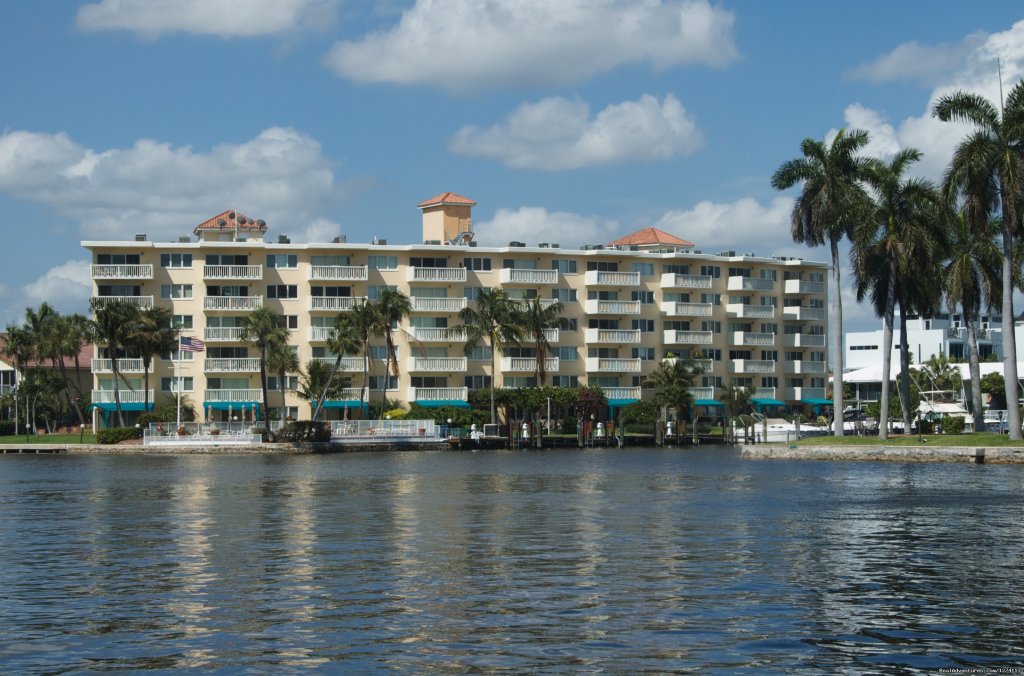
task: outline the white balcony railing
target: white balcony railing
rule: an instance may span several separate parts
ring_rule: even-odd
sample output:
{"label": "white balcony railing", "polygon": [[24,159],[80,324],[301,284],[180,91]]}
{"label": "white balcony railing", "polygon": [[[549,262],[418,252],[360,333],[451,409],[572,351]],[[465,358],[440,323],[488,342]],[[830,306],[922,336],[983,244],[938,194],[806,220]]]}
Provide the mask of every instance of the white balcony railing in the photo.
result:
{"label": "white balcony railing", "polygon": [[335,296],[312,296],[310,299],[310,311],[322,311],[335,312],[350,311],[356,306],[362,303],[367,298],[350,296],[343,297]]}
{"label": "white balcony railing", "polygon": [[784,294],[823,294],[825,291],[825,284],[822,282],[813,282],[796,279],[784,280]]}
{"label": "white balcony railing", "polygon": [[783,334],[783,346],[788,347],[824,347],[826,339],[825,335],[807,334]]}
{"label": "white balcony railing", "polygon": [[695,303],[683,302],[663,301],[661,304],[661,311],[670,316],[695,317],[708,317],[713,315],[713,305],[709,303]]}
{"label": "white balcony railing", "polygon": [[[500,367],[503,372],[517,372],[534,373],[537,369],[537,365],[538,361],[536,357],[502,357]],[[559,358],[548,358],[544,359],[545,371],[550,373],[559,371]]]}
{"label": "white balcony railing", "polygon": [[694,400],[715,400],[715,387],[693,387],[688,390]]}
{"label": "white balcony railing", "polygon": [[770,291],[774,290],[775,284],[774,280],[751,277],[735,276],[729,276],[726,288],[730,291]]}
{"label": "white balcony railing", "polygon": [[413,312],[450,313],[458,312],[464,309],[468,306],[468,301],[465,297],[451,298],[417,297],[410,298]]}
{"label": "white balcony railing", "polygon": [[[142,373],[144,370],[142,358],[120,358],[116,360],[119,373]],[[99,358],[92,359],[91,370],[94,373],[103,373],[112,372],[112,360]]]}
{"label": "white balcony railing", "polygon": [[589,299],[585,301],[585,310],[588,315],[598,314],[611,315],[639,315],[641,312],[641,303],[637,301],[603,300]]}
{"label": "white balcony railing", "polygon": [[753,389],[752,398],[761,399],[776,399],[776,387],[757,387]]}
{"label": "white balcony railing", "polygon": [[217,373],[224,372],[260,372],[260,358],[208,358],[204,360],[204,371]]}
{"label": "white balcony railing", "polygon": [[204,299],[204,310],[210,310],[233,311],[252,311],[262,308],[263,304],[263,296],[206,296]]}
{"label": "white balcony railing", "polygon": [[261,280],[263,276],[263,265],[204,265],[203,273],[205,279],[236,280]]}
{"label": "white balcony railing", "polygon": [[368,271],[367,266],[330,266],[313,265],[310,268],[309,280],[313,281],[363,281],[368,279]]}
{"label": "white balcony railing", "polygon": [[[339,371],[344,371],[359,372],[363,371],[366,364],[366,357],[343,357],[339,365]],[[322,363],[331,368],[333,368],[337,359],[336,356],[318,356],[311,357],[310,361],[317,361]]]}
{"label": "white balcony railing", "polygon": [[560,329],[556,328],[552,328],[548,329],[544,329],[544,335],[546,340],[550,343],[555,343],[559,342],[560,338]]}
{"label": "white balcony railing", "polygon": [[460,372],[465,372],[467,369],[467,357],[411,357],[409,368],[411,372],[433,372],[437,373]]}
{"label": "white balcony railing", "polygon": [[708,289],[712,288],[713,278],[709,276],[671,273],[664,273],[661,277],[661,287],[664,289]]}
{"label": "white balcony railing", "polygon": [[113,302],[125,302],[144,309],[154,307],[154,296],[149,295],[147,296],[95,296],[94,298],[98,303]]}
{"label": "white balcony railing", "polygon": [[526,284],[531,285],[552,284],[556,284],[558,280],[558,270],[522,269],[504,268],[500,270],[499,278],[500,284]]}
{"label": "white balcony railing", "polygon": [[783,307],[783,318],[787,320],[806,321],[824,321],[825,317],[825,310],[821,308],[800,307],[796,306]]}
{"label": "white balcony railing", "polygon": [[209,389],[204,391],[204,401],[209,402],[258,402],[262,401],[262,390],[258,388],[254,389]]}
{"label": "white balcony railing", "polygon": [[442,342],[446,343],[466,341],[466,331],[453,328],[434,328],[414,327],[411,329],[413,336],[413,340],[424,342]]}
{"label": "white balcony railing", "polygon": [[627,272],[607,271],[589,270],[585,272],[584,282],[588,286],[614,286],[618,287],[627,286],[639,286],[640,282],[640,272]]}
{"label": "white balcony railing", "polygon": [[596,344],[600,343],[611,344],[639,344],[641,341],[641,332],[637,330],[587,328],[585,331],[585,340],[587,344]]}
{"label": "white balcony railing", "polygon": [[757,333],[738,331],[730,334],[730,344],[740,346],[772,346],[775,342],[776,334],[772,333]]}
{"label": "white balcony railing", "polygon": [[639,400],[641,397],[641,387],[602,387],[605,397],[609,400]]}
{"label": "white balcony railing", "polygon": [[208,342],[237,342],[242,340],[242,333],[243,329],[240,327],[206,327],[204,330],[204,340]]}
{"label": "white balcony railing", "polygon": [[805,399],[825,399],[825,388],[807,387],[793,387],[789,388],[779,388],[784,392],[790,395],[786,399],[799,401]]}
{"label": "white balcony railing", "polygon": [[731,303],[726,306],[728,315],[733,317],[740,318],[769,319],[774,318],[776,309],[775,306],[769,305],[735,304]]}
{"label": "white balcony railing", "polygon": [[462,267],[444,268],[409,267],[407,274],[407,281],[412,282],[455,283],[465,283],[467,278],[467,269]]}
{"label": "white balcony railing", "polygon": [[[154,390],[132,390],[125,387],[120,387],[118,391],[118,398],[122,404],[141,404],[148,400],[152,404],[154,401]],[[93,403],[102,403],[111,404],[115,403],[114,393],[114,389],[103,389],[101,390],[92,390],[91,397]]]}
{"label": "white balcony railing", "polygon": [[689,331],[668,329],[663,331],[663,341],[665,344],[678,345],[705,345],[712,344],[714,339],[714,334],[710,331]]}
{"label": "white balcony railing", "polygon": [[410,402],[421,401],[467,401],[468,393],[468,388],[464,387],[430,388],[424,388],[410,387],[408,393]]}
{"label": "white balcony railing", "polygon": [[802,361],[791,361],[786,370],[796,374],[822,374],[826,373],[826,363],[822,361]]}
{"label": "white balcony railing", "polygon": [[91,275],[93,279],[153,279],[153,264],[95,264],[91,266]]}
{"label": "white balcony railing", "polygon": [[634,359],[628,358],[610,358],[588,357],[586,360],[586,372],[611,373],[637,373],[641,372],[642,366],[642,360],[638,358]]}
{"label": "white balcony railing", "polygon": [[775,360],[757,360],[733,359],[730,363],[730,371],[734,373],[747,373],[766,374],[775,372],[776,364]]}
{"label": "white balcony railing", "polygon": [[[527,310],[532,303],[533,299],[519,298],[514,298],[512,299],[520,310]],[[540,298],[540,304],[542,308],[548,308],[558,302],[556,299],[546,298]]]}

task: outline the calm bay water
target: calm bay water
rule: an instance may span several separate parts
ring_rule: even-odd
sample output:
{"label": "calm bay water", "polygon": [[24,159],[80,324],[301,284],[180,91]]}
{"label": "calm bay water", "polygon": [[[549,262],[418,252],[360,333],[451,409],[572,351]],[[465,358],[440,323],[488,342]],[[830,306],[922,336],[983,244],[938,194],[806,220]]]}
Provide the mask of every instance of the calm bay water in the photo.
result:
{"label": "calm bay water", "polygon": [[208,670],[277,672],[521,673],[752,672],[913,673],[943,668],[1024,666],[1024,467],[744,461],[733,451],[632,450],[361,454],[295,457],[92,457],[2,456],[0,464],[0,672],[55,673],[89,670]]}

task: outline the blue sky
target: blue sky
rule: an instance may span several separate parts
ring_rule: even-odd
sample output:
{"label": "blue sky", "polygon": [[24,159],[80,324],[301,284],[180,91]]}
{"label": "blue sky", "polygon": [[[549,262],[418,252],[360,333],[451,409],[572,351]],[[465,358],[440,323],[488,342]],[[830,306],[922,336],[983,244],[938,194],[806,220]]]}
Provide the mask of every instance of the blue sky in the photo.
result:
{"label": "blue sky", "polygon": [[[962,131],[931,119],[927,110],[937,96],[960,87],[997,97],[996,56],[1009,83],[1024,75],[1024,15],[1019,2],[891,2],[608,0],[386,0],[94,0],[39,2],[4,1],[0,33],[4,94],[0,99],[0,218],[6,241],[0,284],[0,326],[21,321],[26,306],[48,301],[64,312],[85,311],[90,285],[82,239],[173,239],[228,207],[268,221],[272,238],[285,233],[295,242],[385,238],[394,243],[417,242],[421,235],[417,203],[447,189],[475,199],[475,230],[482,245],[558,240],[563,247],[607,240],[653,225],[695,242],[704,252],[726,250],[827,260],[827,250],[798,247],[790,241],[788,220],[793,194],[772,191],[769,176],[808,136],[821,138],[846,125],[869,129],[874,139],[870,152],[884,157],[910,145],[925,152],[918,173],[937,179]],[[856,307],[844,282],[848,329],[876,328],[867,308]]]}

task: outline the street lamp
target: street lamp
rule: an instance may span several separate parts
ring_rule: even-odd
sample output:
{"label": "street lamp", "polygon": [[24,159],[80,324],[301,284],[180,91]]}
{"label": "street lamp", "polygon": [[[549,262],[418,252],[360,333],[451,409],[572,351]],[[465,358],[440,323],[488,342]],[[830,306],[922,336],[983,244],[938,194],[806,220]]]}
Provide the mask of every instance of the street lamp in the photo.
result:
{"label": "street lamp", "polygon": [[84,441],[84,434],[85,424],[81,422],[80,427],[80,443],[81,445]]}

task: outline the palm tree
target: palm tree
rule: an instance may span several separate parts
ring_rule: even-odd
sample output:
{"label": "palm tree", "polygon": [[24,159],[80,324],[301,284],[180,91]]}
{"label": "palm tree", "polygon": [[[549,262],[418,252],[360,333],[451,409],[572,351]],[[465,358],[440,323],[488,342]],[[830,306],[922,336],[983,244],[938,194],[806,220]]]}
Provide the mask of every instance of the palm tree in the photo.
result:
{"label": "palm tree", "polygon": [[[311,420],[317,420],[337,374],[340,369],[342,360],[346,354],[355,354],[368,343],[368,326],[364,320],[369,318],[370,314],[366,312],[366,301],[350,312],[340,313],[337,317],[327,340],[327,348],[337,356],[330,375],[323,383],[323,389],[314,397],[316,401]],[[365,356],[364,363],[364,384],[365,382],[365,371],[369,355]],[[360,395],[360,409],[362,406],[362,389]]]}
{"label": "palm tree", "polygon": [[282,407],[281,421],[285,421],[286,414],[286,375],[290,372],[295,372],[299,370],[300,364],[296,348],[281,341],[274,341],[269,345],[266,358],[266,370],[277,375]]}
{"label": "palm tree", "polygon": [[[960,91],[942,97],[933,108],[932,115],[943,121],[967,122],[975,128],[956,148],[944,181],[944,188],[947,193],[967,189],[968,193],[981,194],[981,205],[988,213],[1001,215],[1002,275],[1001,305],[1004,324],[1002,339],[1009,439],[1022,440],[1015,334],[1013,328],[1015,317],[1013,305],[1014,259],[1015,244],[1021,229],[1021,201],[1024,194],[1024,157],[1020,154],[1024,141],[1024,80],[1020,80],[1011,90],[1005,101],[996,105],[978,94]],[[986,177],[986,182],[979,182],[977,177]]]}
{"label": "palm tree", "polygon": [[60,333],[60,315],[48,303],[43,302],[37,311],[30,307],[26,309],[26,319],[25,326],[29,331],[35,346],[35,365],[32,373],[38,377],[40,369],[45,361],[49,361],[54,369],[59,370],[64,387],[62,389],[65,399],[65,404],[69,410],[72,406],[71,400],[67,385],[67,378],[59,345]]}
{"label": "palm tree", "polygon": [[[15,402],[16,406],[15,423],[16,431],[19,425],[17,414],[17,396],[23,388],[23,383],[27,376],[27,366],[30,360],[34,358],[35,348],[30,331],[22,326],[8,325],[6,329],[6,340],[3,346],[3,354],[11,358],[16,371],[16,381],[17,389],[15,393]],[[27,423],[29,418],[28,409],[28,392],[24,389],[26,397],[24,412]]]}
{"label": "palm tree", "polygon": [[267,379],[267,355],[273,343],[286,343],[288,338],[288,331],[284,323],[284,318],[267,308],[259,308],[251,313],[243,322],[240,333],[241,340],[251,342],[257,349],[260,355],[260,374],[264,423],[264,429],[268,436],[270,431],[269,420],[266,409],[269,405]]}
{"label": "palm tree", "polygon": [[411,314],[412,308],[411,302],[408,296],[390,287],[387,287],[380,291],[375,302],[370,304],[373,309],[367,318],[371,320],[369,326],[371,335],[383,336],[386,344],[386,359],[387,363],[381,389],[382,415],[384,410],[383,404],[386,400],[386,392],[389,375],[393,374],[397,379],[399,375],[399,370],[392,329],[396,327]]}
{"label": "palm tree", "polygon": [[[64,315],[60,317],[59,330],[57,345],[60,356],[60,365],[64,376],[64,360],[71,357],[74,361],[76,374],[81,373],[80,356],[83,346],[92,342],[91,331],[88,319],[83,315],[77,313],[70,315]],[[75,389],[74,406],[80,424],[85,424],[84,416],[80,403],[83,395],[77,379],[68,379],[65,377]]]}
{"label": "palm tree", "polygon": [[149,376],[150,368],[154,356],[171,354],[177,349],[179,330],[173,324],[173,314],[171,310],[161,307],[148,307],[140,310],[135,330],[129,341],[129,349],[141,359],[144,370],[144,410],[149,411]]}
{"label": "palm tree", "polygon": [[835,416],[834,435],[843,435],[842,356],[842,310],[840,276],[839,245],[843,238],[851,236],[854,228],[861,218],[869,200],[863,186],[867,161],[855,155],[869,142],[868,132],[860,130],[840,130],[830,145],[807,137],[800,145],[803,157],[787,161],[776,170],[771,179],[772,186],[779,190],[786,190],[799,183],[803,186],[793,208],[791,219],[793,241],[814,247],[828,243],[831,250],[832,272],[831,354],[833,374],[833,391]]}
{"label": "palm tree", "polygon": [[557,301],[545,306],[539,297],[535,297],[526,302],[525,308],[518,313],[519,323],[523,331],[533,344],[536,358],[535,374],[539,386],[543,387],[546,383],[546,356],[552,348],[546,336],[546,330],[559,327],[559,315],[564,307]]}
{"label": "palm tree", "polygon": [[121,300],[108,300],[98,297],[92,299],[90,304],[94,317],[92,324],[96,339],[106,345],[111,362],[115,408],[117,413],[119,426],[124,427],[124,419],[120,401],[119,382],[120,378],[117,355],[129,345],[137,324],[140,311],[139,307],[129,302]]}
{"label": "palm tree", "polygon": [[697,377],[703,373],[703,368],[695,360],[688,358],[674,358],[663,360],[658,369],[644,382],[644,386],[655,388],[654,400],[660,408],[670,407],[675,409],[677,417],[691,406],[694,397],[690,391]]}
{"label": "palm tree", "polygon": [[494,401],[495,355],[499,345],[508,344],[520,344],[524,333],[518,319],[518,306],[507,294],[504,289],[484,289],[481,293],[475,305],[462,309],[459,314],[463,325],[459,329],[465,331],[466,337],[465,351],[467,355],[482,343],[485,338],[491,349],[490,414],[491,424],[496,423],[496,413]]}
{"label": "palm tree", "polygon": [[[307,363],[305,371],[300,371],[298,394],[315,408],[325,399],[340,396],[340,390],[350,382],[350,378],[346,376],[339,378],[334,370],[321,360],[312,360]],[[314,409],[314,421],[319,411]]]}
{"label": "palm tree", "polygon": [[876,197],[870,219],[858,226],[851,254],[854,260],[855,284],[858,302],[870,295],[875,311],[883,320],[882,366],[879,431],[880,438],[887,438],[892,343],[895,308],[899,303],[901,316],[901,398],[903,402],[905,430],[909,428],[909,354],[906,350],[906,314],[914,308],[928,304],[924,284],[936,277],[928,274],[926,268],[939,259],[942,237],[938,224],[935,191],[929,182],[918,179],[908,179],[904,176],[910,165],[922,156],[916,149],[909,148],[901,151],[887,164],[877,160],[870,161],[867,176]]}

